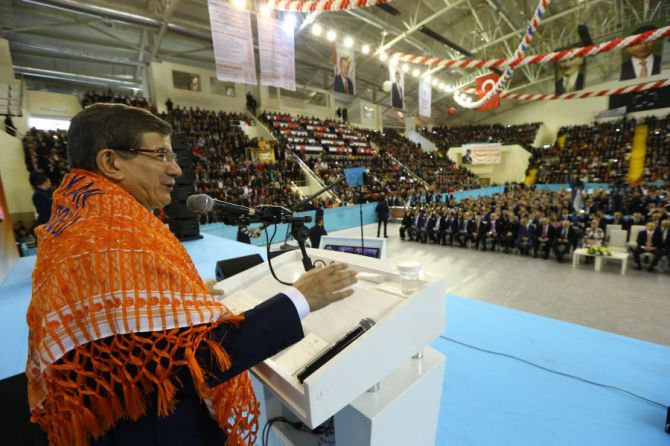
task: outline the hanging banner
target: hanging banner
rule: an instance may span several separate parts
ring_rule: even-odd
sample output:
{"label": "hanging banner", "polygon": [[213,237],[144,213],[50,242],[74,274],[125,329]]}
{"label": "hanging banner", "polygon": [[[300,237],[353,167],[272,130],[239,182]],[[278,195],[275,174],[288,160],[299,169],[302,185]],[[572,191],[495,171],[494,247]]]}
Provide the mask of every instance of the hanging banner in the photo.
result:
{"label": "hanging banner", "polygon": [[208,0],[209,13],[217,76],[218,80],[256,85],[257,81],[250,13],[246,11],[237,10],[229,6],[227,0]]}
{"label": "hanging banner", "polygon": [[471,144],[463,145],[462,150],[462,164],[499,164],[502,160],[502,145],[498,143],[487,144],[483,143],[481,144]]}
{"label": "hanging banner", "polygon": [[273,86],[288,90],[295,91],[295,63],[294,40],[294,29],[285,25],[280,21],[271,17],[264,17],[258,14],[257,19],[259,38],[259,47],[260,61],[261,85],[268,86]]}
{"label": "hanging banner", "polygon": [[389,65],[389,79],[392,83],[391,96],[391,103],[392,107],[399,109],[405,109],[404,94],[405,93],[404,86],[404,73],[401,69],[396,66]]}
{"label": "hanging banner", "polygon": [[356,94],[355,85],[356,64],[355,51],[342,45],[333,44],[332,54],[334,70],[334,75],[333,92],[353,96]]}
{"label": "hanging banner", "polygon": [[432,90],[430,81],[426,78],[422,77],[419,82],[419,115],[423,117],[430,118],[431,116],[431,96]]}
{"label": "hanging banner", "polygon": [[[622,50],[622,60],[620,68],[620,80],[641,79],[651,76],[661,74],[662,68],[662,60],[664,39],[660,39],[656,41],[651,41],[628,47]],[[623,30],[622,37],[633,36],[652,31],[656,31],[662,23],[661,21],[639,23]]]}

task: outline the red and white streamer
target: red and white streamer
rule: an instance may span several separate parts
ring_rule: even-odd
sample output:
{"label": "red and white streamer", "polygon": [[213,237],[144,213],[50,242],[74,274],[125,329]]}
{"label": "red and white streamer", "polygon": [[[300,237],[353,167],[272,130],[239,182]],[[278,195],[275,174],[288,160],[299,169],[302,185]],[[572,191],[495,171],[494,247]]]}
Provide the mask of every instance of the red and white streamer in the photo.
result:
{"label": "red and white streamer", "polygon": [[602,53],[620,49],[639,44],[658,40],[670,36],[670,26],[661,28],[636,35],[616,39],[596,45],[593,45],[526,57],[516,57],[492,59],[444,59],[418,56],[397,52],[392,55],[400,61],[426,65],[437,68],[468,68],[472,69],[508,66],[515,68],[520,66],[550,63],[580,57],[589,57]]}
{"label": "red and white streamer", "polygon": [[269,8],[280,11],[305,12],[303,13],[316,12],[350,10],[360,8],[364,8],[381,4],[390,3],[391,0],[271,0],[266,4]]}
{"label": "red and white streamer", "polygon": [[[664,87],[670,85],[670,79],[663,79],[658,81],[642,83],[623,87],[601,90],[572,92],[559,95],[551,94],[538,94],[516,93],[504,93],[500,95],[501,98],[528,101],[566,100],[571,99],[582,99],[615,95],[654,89]],[[461,90],[465,93],[477,93],[477,89],[471,88],[469,89]]]}
{"label": "red and white streamer", "polygon": [[[502,92],[513,73],[514,67],[507,66],[503,74],[499,79],[495,86],[485,95],[477,101],[473,101],[468,97],[462,97],[457,91],[453,97],[456,103],[465,108],[472,109],[478,108],[487,103]],[[532,41],[549,5],[552,0],[540,0],[527,29],[526,32],[514,54],[515,58],[523,58]]]}

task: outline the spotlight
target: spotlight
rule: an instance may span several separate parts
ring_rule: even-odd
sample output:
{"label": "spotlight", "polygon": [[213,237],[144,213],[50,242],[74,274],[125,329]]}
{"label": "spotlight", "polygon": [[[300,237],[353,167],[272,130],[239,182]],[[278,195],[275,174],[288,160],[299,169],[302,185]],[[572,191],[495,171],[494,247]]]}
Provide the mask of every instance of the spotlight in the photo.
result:
{"label": "spotlight", "polygon": [[246,9],[246,0],[233,0],[233,4],[235,8],[243,10],[244,9]]}
{"label": "spotlight", "polygon": [[352,38],[348,36],[344,39],[344,44],[346,48],[352,48],[354,43],[353,38]]}
{"label": "spotlight", "polygon": [[366,44],[364,44],[361,49],[362,53],[366,55],[369,54],[370,50],[370,46]]}
{"label": "spotlight", "polygon": [[439,82],[438,83],[438,79],[434,78],[434,80],[433,78],[431,84],[433,87],[437,87]]}
{"label": "spotlight", "polygon": [[322,33],[322,28],[320,24],[316,23],[311,28],[311,33],[315,36],[320,36]]}
{"label": "spotlight", "polygon": [[420,70],[417,68],[415,68],[412,72],[413,77],[418,78],[420,74]]}
{"label": "spotlight", "polygon": [[260,7],[260,12],[261,16],[266,17],[270,17],[272,13],[272,8],[267,4],[265,4]]}
{"label": "spotlight", "polygon": [[425,72],[422,76],[426,81],[430,82],[431,80],[431,75],[427,72]]}
{"label": "spotlight", "polygon": [[439,82],[438,87],[440,89],[445,90],[446,85],[445,84],[444,82]]}
{"label": "spotlight", "polygon": [[333,42],[337,38],[337,34],[334,30],[330,30],[326,33],[326,37],[328,41]]}
{"label": "spotlight", "polygon": [[397,59],[393,58],[392,58],[389,63],[390,66],[395,68],[396,67],[398,63]]}
{"label": "spotlight", "polygon": [[403,64],[402,69],[402,71],[406,73],[409,72],[410,68],[408,64]]}
{"label": "spotlight", "polygon": [[382,52],[381,54],[380,52],[379,58],[382,62],[386,61],[388,59],[388,55],[384,52]]}

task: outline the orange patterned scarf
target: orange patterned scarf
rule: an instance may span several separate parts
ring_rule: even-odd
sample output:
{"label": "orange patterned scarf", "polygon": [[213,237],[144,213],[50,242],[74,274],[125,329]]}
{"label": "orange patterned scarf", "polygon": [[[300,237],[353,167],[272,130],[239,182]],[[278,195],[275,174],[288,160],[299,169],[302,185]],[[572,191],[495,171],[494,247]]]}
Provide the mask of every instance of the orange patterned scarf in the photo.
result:
{"label": "orange patterned scarf", "polygon": [[91,172],[74,169],[63,180],[53,196],[53,209],[50,221],[36,230],[39,242],[38,258],[33,275],[33,293],[27,316],[29,328],[29,356],[26,370],[32,419],[47,432],[51,444],[86,446],[91,437],[98,438],[122,419],[137,420],[146,413],[148,405],[154,405],[159,416],[166,416],[174,410],[176,390],[181,384],[174,374],[179,367],[188,367],[199,395],[205,401],[218,424],[228,435],[228,445],[253,445],[257,430],[258,408],[248,374],[244,373],[212,388],[206,383],[211,371],[197,362],[196,350],[208,347],[221,370],[231,367],[229,359],[222,347],[211,339],[211,331],[221,323],[238,324],[243,318],[234,315],[209,295],[186,251],[164,225],[122,188]]}

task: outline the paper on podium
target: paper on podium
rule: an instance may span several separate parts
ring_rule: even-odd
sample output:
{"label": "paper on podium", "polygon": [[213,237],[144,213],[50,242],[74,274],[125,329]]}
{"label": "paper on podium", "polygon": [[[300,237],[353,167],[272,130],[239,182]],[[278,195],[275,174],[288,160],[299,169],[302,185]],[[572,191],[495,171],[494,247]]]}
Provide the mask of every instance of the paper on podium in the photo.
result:
{"label": "paper on podium", "polygon": [[253,308],[263,302],[264,298],[257,297],[244,290],[240,290],[228,296],[224,296],[222,302],[229,310],[235,314],[240,314]]}
{"label": "paper on podium", "polygon": [[272,361],[288,375],[294,375],[304,367],[308,363],[324,350],[330,344],[313,333],[308,333],[302,340],[279,353],[270,359]]}

